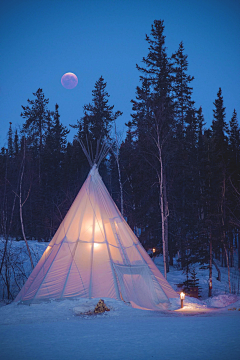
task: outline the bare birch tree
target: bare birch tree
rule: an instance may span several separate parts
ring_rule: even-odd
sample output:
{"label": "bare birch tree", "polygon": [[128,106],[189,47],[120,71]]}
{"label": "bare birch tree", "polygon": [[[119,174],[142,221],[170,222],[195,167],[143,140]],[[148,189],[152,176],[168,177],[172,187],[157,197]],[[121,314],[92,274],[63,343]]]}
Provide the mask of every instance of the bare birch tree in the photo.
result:
{"label": "bare birch tree", "polygon": [[25,242],[27,249],[29,257],[31,264],[32,269],[34,269],[34,266],[32,258],[31,253],[25,233],[23,218],[23,207],[27,200],[29,196],[30,192],[30,188],[29,187],[28,193],[24,201],[23,202],[22,195],[22,189],[23,179],[25,167],[25,156],[26,158],[25,149],[25,139],[24,137],[24,142],[23,157],[21,165],[21,171],[19,187],[19,194],[15,193],[15,194],[19,199],[19,210],[21,226],[23,238]]}
{"label": "bare birch tree", "polygon": [[119,139],[119,134],[117,134],[116,125],[116,120],[115,123],[115,140],[112,146],[111,145],[112,152],[115,158],[117,166],[118,172],[118,177],[120,192],[120,198],[121,214],[124,215],[124,210],[123,193],[123,188],[121,172],[120,165],[120,159],[119,152],[121,141],[120,137]]}

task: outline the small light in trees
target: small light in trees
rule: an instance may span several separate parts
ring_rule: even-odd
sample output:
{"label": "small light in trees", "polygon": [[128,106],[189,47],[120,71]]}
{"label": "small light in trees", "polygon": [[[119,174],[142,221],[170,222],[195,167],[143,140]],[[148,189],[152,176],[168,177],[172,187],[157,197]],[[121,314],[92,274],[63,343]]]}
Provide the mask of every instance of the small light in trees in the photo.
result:
{"label": "small light in trees", "polygon": [[209,288],[212,289],[212,280],[210,278],[209,283]]}

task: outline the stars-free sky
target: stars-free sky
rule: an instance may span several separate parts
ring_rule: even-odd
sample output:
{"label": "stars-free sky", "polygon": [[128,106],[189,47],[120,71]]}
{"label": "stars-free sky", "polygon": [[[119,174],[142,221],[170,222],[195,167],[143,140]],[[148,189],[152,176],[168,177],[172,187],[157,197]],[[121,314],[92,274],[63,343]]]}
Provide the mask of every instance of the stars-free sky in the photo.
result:
{"label": "stars-free sky", "polygon": [[[141,59],[148,54],[148,44],[145,39],[145,34],[150,34],[151,25],[155,19],[164,19],[167,52],[169,56],[178,49],[179,43],[183,41],[189,64],[188,73],[196,78],[193,82],[193,99],[197,108],[202,107],[208,128],[212,121],[213,102],[216,98],[219,87],[222,87],[225,108],[228,122],[235,107],[240,117],[240,0],[59,0],[9,0],[0,2],[0,62],[0,146],[7,146],[7,132],[11,121],[13,130],[20,128],[24,121],[20,116],[22,105],[27,105],[27,99],[34,99],[33,93],[42,88],[46,98],[50,98],[49,109],[53,110],[57,102],[62,123],[68,127],[83,115],[83,105],[91,102],[94,85],[101,75],[107,83],[107,90],[110,96],[109,104],[115,106],[115,111],[119,110],[124,113],[117,121],[118,131],[125,132],[124,124],[130,120],[131,106],[130,100],[134,98],[139,79],[136,63],[141,64]],[[74,72],[78,78],[78,85],[72,90],[65,89],[61,84],[61,78],[65,72]],[[75,130],[71,129],[69,140],[72,140]]]}

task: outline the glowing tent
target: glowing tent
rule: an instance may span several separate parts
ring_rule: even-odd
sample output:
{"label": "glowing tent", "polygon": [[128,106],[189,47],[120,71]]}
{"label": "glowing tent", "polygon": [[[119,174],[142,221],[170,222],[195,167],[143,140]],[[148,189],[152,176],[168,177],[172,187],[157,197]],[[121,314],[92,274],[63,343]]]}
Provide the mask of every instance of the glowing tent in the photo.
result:
{"label": "glowing tent", "polygon": [[85,182],[49,245],[17,297],[15,301],[32,302],[48,299],[57,299],[81,297],[88,298],[96,298],[101,297],[118,299],[131,303],[133,307],[154,310],[161,309],[163,304],[169,302],[169,298],[173,298],[178,296],[160,272],[146,252],[135,235],[126,222],[112,199],[101,178],[96,163],[92,168]]}

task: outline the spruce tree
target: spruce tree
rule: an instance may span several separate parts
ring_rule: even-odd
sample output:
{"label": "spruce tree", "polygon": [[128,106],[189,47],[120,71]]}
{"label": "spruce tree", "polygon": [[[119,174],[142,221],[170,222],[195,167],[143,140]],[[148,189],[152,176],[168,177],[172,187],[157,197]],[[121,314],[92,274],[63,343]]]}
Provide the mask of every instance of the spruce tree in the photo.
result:
{"label": "spruce tree", "polygon": [[229,183],[230,181],[229,187],[230,193],[229,197],[230,217],[230,223],[232,227],[231,234],[231,255],[230,262],[233,263],[233,237],[235,240],[235,247],[238,248],[238,266],[240,269],[240,241],[239,243],[240,223],[239,219],[240,217],[240,184],[239,180],[240,166],[240,130],[237,117],[237,113],[235,109],[234,109],[229,125],[230,130],[229,131]]}
{"label": "spruce tree", "polygon": [[[218,249],[222,247],[222,258],[225,259],[228,269],[229,291],[231,292],[229,261],[228,250],[229,246],[228,227],[229,223],[228,200],[228,188],[227,184],[228,180],[229,165],[228,158],[228,139],[227,135],[228,131],[228,127],[225,119],[226,117],[223,101],[222,91],[220,87],[217,94],[217,98],[214,103],[212,129],[212,167],[214,170],[214,175],[212,183],[212,192],[215,199],[214,214],[215,221],[214,222],[215,225],[213,230],[214,232],[215,243]],[[220,243],[216,240],[220,238]]]}
{"label": "spruce tree", "polygon": [[27,140],[27,145],[33,149],[33,155],[38,161],[38,179],[40,185],[41,179],[41,160],[45,133],[48,129],[49,117],[49,112],[47,106],[49,102],[49,99],[46,99],[42,89],[39,88],[33,95],[37,98],[33,100],[27,100],[28,104],[27,106],[22,106],[23,112],[22,110],[21,117],[26,120],[23,125],[22,132],[25,136]]}
{"label": "spruce tree", "polygon": [[[94,88],[92,92],[92,102],[84,105],[83,109],[84,113],[83,117],[77,121],[77,125],[70,125],[74,128],[78,129],[78,133],[74,140],[79,140],[83,142],[88,150],[93,160],[94,160],[97,150],[97,146],[99,146],[98,150],[101,148],[103,143],[107,141],[110,145],[111,139],[111,132],[114,121],[123,113],[119,111],[113,112],[114,105],[109,105],[109,100],[108,102],[109,95],[106,89],[107,84],[101,76],[96,82]],[[108,187],[108,170],[106,164],[107,160],[102,161],[100,165],[102,175],[105,182]],[[80,150],[84,159],[82,165],[85,169],[89,168],[88,162],[81,149]]]}
{"label": "spruce tree", "polygon": [[196,156],[196,117],[194,107],[194,102],[192,99],[192,90],[191,83],[195,77],[188,75],[188,57],[184,52],[183,42],[181,42],[177,51],[172,55],[173,67],[173,88],[175,111],[176,127],[174,149],[174,155],[172,165],[174,172],[172,170],[172,177],[174,180],[172,202],[172,206],[174,209],[175,238],[177,241],[180,252],[181,266],[184,269],[188,257],[188,253],[191,248],[191,239],[195,238],[194,222],[195,212],[193,208],[194,200],[196,193],[194,187],[194,180],[196,169],[196,163],[194,159]]}
{"label": "spruce tree", "polygon": [[[172,64],[166,52],[163,20],[155,20],[151,28],[151,32],[150,36],[146,35],[146,40],[149,45],[149,50],[147,56],[142,59],[144,66],[137,65],[137,68],[141,74],[140,79],[142,86],[137,88],[137,97],[133,104],[134,113],[133,118],[136,123],[139,135],[146,133],[142,140],[140,136],[138,140],[142,155],[155,174],[152,178],[152,184],[158,183],[157,196],[160,208],[161,228],[161,238],[163,245],[164,271],[165,277],[168,270],[168,216],[169,212],[168,208],[167,191],[167,169],[166,165],[169,154],[171,133],[174,126],[174,106],[172,92]],[[154,197],[156,200],[156,190]]]}
{"label": "spruce tree", "polygon": [[121,111],[113,112],[114,106],[110,106],[108,102],[109,95],[106,89],[107,84],[101,76],[96,82],[94,88],[92,92],[92,103],[86,104],[83,106],[84,116],[79,120],[76,125],[72,127],[78,128],[78,138],[85,142],[87,136],[90,142],[95,142],[100,139],[103,141],[110,138],[110,132],[112,128],[113,122],[123,113],[119,112]]}
{"label": "spruce tree", "polygon": [[234,109],[229,125],[230,128],[229,133],[229,146],[231,154],[231,158],[233,162],[234,161],[237,168],[238,168],[240,160],[240,130],[237,118],[237,113],[235,109]]}
{"label": "spruce tree", "polygon": [[13,136],[12,125],[11,127],[12,123],[13,122],[10,122],[8,133],[8,156],[11,157],[13,156]]}
{"label": "spruce tree", "polygon": [[192,93],[193,89],[190,85],[194,78],[194,77],[187,74],[188,66],[188,59],[187,61],[188,55],[184,54],[184,50],[183,42],[181,42],[177,51],[172,55],[173,63],[173,72],[174,74],[173,89],[175,97],[175,112],[178,124],[180,125],[183,132],[185,123],[186,116],[188,111],[193,108],[194,102],[192,99]]}
{"label": "spruce tree", "polygon": [[19,138],[17,130],[16,129],[14,137],[14,141],[13,145],[14,155],[17,156],[19,151]]}
{"label": "spruce tree", "polygon": [[22,106],[23,112],[21,112],[21,116],[25,121],[22,132],[24,132],[28,138],[28,139],[32,145],[37,144],[39,152],[41,152],[43,146],[44,134],[47,129],[48,125],[48,111],[47,106],[49,102],[49,99],[46,99],[42,89],[39,88],[36,92],[32,94],[37,98],[34,100],[27,100],[28,104],[27,106]]}

